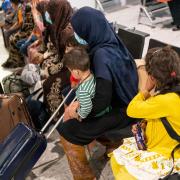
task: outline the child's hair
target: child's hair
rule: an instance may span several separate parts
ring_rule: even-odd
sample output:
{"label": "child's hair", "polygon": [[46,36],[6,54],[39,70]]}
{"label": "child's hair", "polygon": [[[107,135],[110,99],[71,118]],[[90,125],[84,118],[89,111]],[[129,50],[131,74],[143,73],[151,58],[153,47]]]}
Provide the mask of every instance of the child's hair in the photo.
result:
{"label": "child's hair", "polygon": [[63,62],[64,66],[65,66],[71,69],[71,70],[76,69],[83,71],[85,71],[89,69],[90,67],[90,62],[89,57],[85,49],[84,48],[76,47],[69,52],[64,55]]}
{"label": "child's hair", "polygon": [[165,46],[167,47],[159,48],[153,48],[149,50],[147,54],[145,59],[146,65],[146,70],[148,74],[153,76],[156,79],[157,83],[157,89],[161,92],[165,92],[170,90],[174,87],[180,84],[180,60],[179,55],[169,46]]}

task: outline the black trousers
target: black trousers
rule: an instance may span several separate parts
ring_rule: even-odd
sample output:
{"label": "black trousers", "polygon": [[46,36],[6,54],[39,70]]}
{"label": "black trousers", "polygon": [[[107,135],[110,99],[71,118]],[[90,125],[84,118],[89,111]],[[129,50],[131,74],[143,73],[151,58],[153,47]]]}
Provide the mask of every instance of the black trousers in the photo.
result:
{"label": "black trousers", "polygon": [[176,26],[180,26],[180,0],[173,0],[168,3],[170,10],[174,23]]}
{"label": "black trousers", "polygon": [[[65,122],[63,122],[57,127],[58,133],[71,143],[73,144],[80,145],[86,145],[93,141],[94,140],[99,138],[103,136],[109,131],[117,128],[121,129],[127,126],[133,121],[133,120],[126,115],[125,111],[120,109],[121,108],[114,108],[112,111],[106,114],[101,117],[95,118],[91,118],[85,119],[81,122],[75,119],[70,120]],[[112,139],[111,137],[107,137],[108,139]]]}

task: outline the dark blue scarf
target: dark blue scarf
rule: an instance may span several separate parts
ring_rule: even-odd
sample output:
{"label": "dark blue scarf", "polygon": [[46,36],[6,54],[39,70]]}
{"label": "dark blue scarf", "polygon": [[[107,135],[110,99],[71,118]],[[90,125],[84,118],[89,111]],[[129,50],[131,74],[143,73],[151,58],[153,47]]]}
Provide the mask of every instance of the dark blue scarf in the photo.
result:
{"label": "dark blue scarf", "polygon": [[99,11],[89,7],[83,7],[76,12],[71,19],[71,23],[75,32],[82,38],[87,41],[89,48],[89,54],[91,58],[91,62],[92,68],[97,79],[99,77],[110,81],[113,83],[113,87],[118,98],[117,100],[119,100],[123,106],[128,104],[133,97],[137,94],[138,88],[138,79],[136,67],[135,63],[132,57],[122,42],[115,33],[103,14]]}

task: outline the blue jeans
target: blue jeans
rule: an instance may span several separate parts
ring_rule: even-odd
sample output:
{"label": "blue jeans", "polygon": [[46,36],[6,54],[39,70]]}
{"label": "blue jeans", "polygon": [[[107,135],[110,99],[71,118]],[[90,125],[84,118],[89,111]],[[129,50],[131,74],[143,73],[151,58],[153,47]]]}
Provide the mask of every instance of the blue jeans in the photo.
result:
{"label": "blue jeans", "polygon": [[19,50],[20,48],[20,53],[27,56],[27,49],[31,44],[37,40],[37,37],[34,35],[33,35],[30,40],[25,39],[19,40],[16,44],[16,46]]}

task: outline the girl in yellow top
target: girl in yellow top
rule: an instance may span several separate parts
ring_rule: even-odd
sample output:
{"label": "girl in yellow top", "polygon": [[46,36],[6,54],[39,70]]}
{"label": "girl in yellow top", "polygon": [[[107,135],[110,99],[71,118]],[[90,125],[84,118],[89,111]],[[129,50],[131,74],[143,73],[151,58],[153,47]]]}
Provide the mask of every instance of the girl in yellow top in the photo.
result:
{"label": "girl in yellow top", "polygon": [[[138,118],[143,118],[147,121],[147,125],[145,131],[147,150],[145,151],[138,150],[134,137],[125,139],[123,144],[113,152],[113,156],[111,158],[111,164],[115,178],[117,179],[128,180],[134,179],[143,180],[145,179],[150,180],[155,180],[166,176],[170,171],[173,165],[171,157],[171,152],[178,143],[177,141],[172,139],[168,134],[160,119],[162,117],[166,117],[168,121],[176,132],[180,135],[180,59],[177,53],[169,47],[165,47],[163,48],[154,48],[148,51],[145,59],[146,63],[146,68],[148,75],[148,79],[145,88],[138,93],[130,103],[127,110],[127,114],[131,117]],[[175,165],[174,172],[180,172],[180,148],[175,153]],[[156,95],[152,96],[149,93],[154,87],[156,91]],[[135,132],[137,131],[135,124],[132,131]]]}

